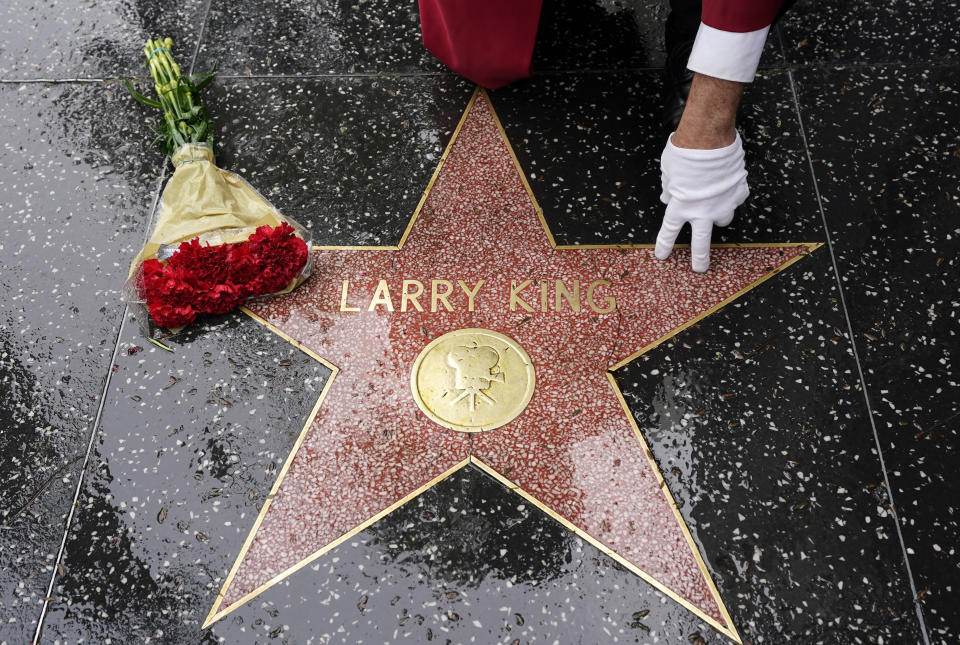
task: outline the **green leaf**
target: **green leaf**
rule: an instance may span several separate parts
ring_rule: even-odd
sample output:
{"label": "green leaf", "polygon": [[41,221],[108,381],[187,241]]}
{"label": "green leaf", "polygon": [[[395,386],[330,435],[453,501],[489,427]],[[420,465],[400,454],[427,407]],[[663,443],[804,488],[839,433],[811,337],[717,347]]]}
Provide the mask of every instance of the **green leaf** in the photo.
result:
{"label": "green leaf", "polygon": [[152,343],[165,350],[169,352],[175,352],[172,348],[166,345],[151,337],[148,337],[148,340]]}
{"label": "green leaf", "polygon": [[143,95],[136,91],[132,84],[128,79],[124,79],[124,85],[130,94],[136,101],[153,108],[162,109],[162,105],[158,102]]}
{"label": "green leaf", "polygon": [[215,64],[213,69],[208,72],[191,75],[188,80],[192,90],[198,92],[211,83],[219,71],[216,64]]}

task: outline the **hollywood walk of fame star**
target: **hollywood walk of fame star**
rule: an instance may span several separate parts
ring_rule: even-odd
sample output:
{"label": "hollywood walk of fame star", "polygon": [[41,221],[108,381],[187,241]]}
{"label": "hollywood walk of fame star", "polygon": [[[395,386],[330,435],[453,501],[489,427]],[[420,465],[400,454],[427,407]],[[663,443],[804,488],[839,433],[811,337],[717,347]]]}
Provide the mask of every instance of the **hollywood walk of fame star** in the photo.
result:
{"label": "hollywood walk of fame star", "polygon": [[[210,624],[468,463],[481,468],[734,640],[741,640],[611,372],[808,254],[816,244],[746,245],[713,248],[711,271],[697,275],[689,269],[689,251],[680,248],[668,262],[657,261],[650,246],[557,247],[484,92],[478,90],[469,105],[398,247],[317,247],[313,277],[291,295],[251,304],[249,313],[333,369],[315,410],[288,458],[204,625]],[[494,339],[502,336],[529,354],[528,403],[517,393],[511,419],[501,425],[471,420],[517,388],[519,368],[499,368],[509,350]],[[428,372],[449,384],[429,396],[412,371],[431,342],[459,329],[474,334],[441,353]]]}

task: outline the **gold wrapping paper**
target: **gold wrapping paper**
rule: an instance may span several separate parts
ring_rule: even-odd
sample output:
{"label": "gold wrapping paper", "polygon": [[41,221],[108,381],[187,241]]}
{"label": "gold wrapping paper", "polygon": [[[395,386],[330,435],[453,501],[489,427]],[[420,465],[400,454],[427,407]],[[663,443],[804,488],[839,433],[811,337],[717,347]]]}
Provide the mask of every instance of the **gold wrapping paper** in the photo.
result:
{"label": "gold wrapping paper", "polygon": [[[180,148],[171,159],[175,170],[164,191],[156,223],[148,241],[132,263],[129,275],[133,275],[143,261],[157,257],[158,250],[165,245],[175,245],[197,237],[213,245],[245,241],[260,226],[277,226],[286,219],[242,178],[215,165],[213,151],[204,144],[190,144]],[[297,285],[296,280],[285,292]]]}

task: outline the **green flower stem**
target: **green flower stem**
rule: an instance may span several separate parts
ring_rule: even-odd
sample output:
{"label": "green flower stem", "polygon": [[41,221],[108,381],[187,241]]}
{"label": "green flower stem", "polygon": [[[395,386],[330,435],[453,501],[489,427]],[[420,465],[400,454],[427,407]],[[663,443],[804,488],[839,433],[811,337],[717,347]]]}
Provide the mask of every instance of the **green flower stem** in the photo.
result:
{"label": "green flower stem", "polygon": [[[143,50],[146,58],[146,65],[154,82],[154,87],[158,100],[154,102],[138,94],[128,81],[126,85],[135,99],[151,107],[159,106],[163,113],[157,131],[158,136],[155,142],[171,157],[181,146],[191,143],[203,143],[212,146],[212,130],[206,110],[194,100],[199,88],[210,82],[216,71],[187,78],[183,77],[181,69],[170,52],[173,46],[172,38],[156,39],[147,39]],[[195,79],[199,86],[194,86]]]}

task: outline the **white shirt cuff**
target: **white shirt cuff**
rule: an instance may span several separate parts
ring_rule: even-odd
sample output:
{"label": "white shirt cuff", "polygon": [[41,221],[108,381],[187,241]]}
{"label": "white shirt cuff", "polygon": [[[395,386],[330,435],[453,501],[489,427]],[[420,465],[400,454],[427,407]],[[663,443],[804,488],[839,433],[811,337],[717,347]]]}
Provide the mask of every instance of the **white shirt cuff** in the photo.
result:
{"label": "white shirt cuff", "polygon": [[717,29],[701,23],[692,50],[687,66],[691,71],[726,80],[746,83],[753,82],[770,26],[752,32],[730,32]]}

